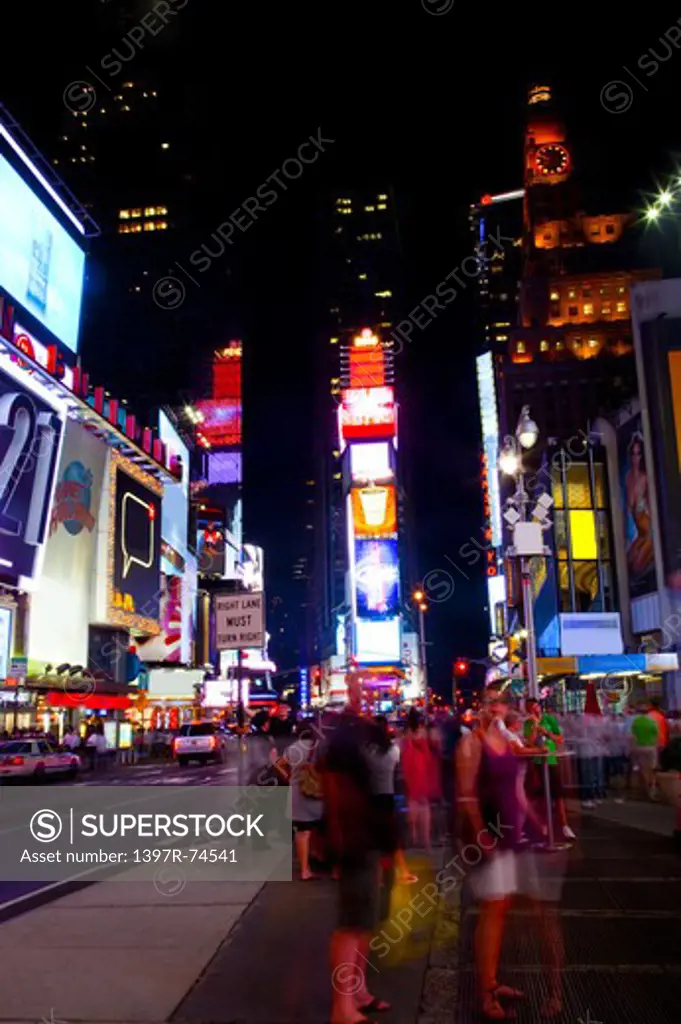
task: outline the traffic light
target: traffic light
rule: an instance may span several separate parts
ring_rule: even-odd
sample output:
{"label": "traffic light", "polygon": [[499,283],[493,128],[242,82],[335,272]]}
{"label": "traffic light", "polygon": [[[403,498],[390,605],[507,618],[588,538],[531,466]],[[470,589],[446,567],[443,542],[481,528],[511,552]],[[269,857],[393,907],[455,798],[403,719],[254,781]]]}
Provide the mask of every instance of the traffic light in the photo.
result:
{"label": "traffic light", "polygon": [[469,671],[469,663],[467,659],[459,658],[454,663],[454,675],[459,678],[467,676]]}

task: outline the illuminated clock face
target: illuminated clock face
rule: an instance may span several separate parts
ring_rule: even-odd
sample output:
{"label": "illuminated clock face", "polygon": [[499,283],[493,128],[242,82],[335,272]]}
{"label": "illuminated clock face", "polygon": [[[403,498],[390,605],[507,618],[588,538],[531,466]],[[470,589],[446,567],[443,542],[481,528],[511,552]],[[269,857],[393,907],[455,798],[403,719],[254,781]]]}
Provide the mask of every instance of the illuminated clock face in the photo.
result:
{"label": "illuminated clock face", "polygon": [[556,144],[549,144],[538,149],[536,156],[536,167],[539,173],[546,176],[553,175],[560,175],[567,172],[569,165],[569,154],[567,150],[564,146]]}

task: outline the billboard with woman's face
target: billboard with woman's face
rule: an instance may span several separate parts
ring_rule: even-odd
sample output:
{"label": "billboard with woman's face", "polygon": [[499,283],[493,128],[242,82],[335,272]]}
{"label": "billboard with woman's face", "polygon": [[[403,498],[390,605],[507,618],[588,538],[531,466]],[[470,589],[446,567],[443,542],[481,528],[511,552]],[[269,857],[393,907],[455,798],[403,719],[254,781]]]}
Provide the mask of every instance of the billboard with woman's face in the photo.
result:
{"label": "billboard with woman's face", "polygon": [[618,431],[619,460],[625,529],[625,541],[630,595],[631,599],[653,593],[656,589],[656,581],[646,446],[644,439],[640,412],[622,425]]}

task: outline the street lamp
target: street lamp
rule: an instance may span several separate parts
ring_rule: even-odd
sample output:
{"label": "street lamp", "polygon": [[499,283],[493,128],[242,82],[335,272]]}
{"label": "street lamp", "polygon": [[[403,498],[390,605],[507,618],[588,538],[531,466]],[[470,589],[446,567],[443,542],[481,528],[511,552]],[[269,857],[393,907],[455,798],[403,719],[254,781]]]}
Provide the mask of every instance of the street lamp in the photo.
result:
{"label": "street lamp", "polygon": [[539,430],[537,425],[530,415],[529,406],[526,405],[522,408],[516,429],[516,437],[521,447],[526,450],[532,449],[538,440]]}
{"label": "street lamp", "polygon": [[539,430],[535,421],[531,418],[529,406],[524,406],[519,417],[514,438],[508,438],[499,460],[501,470],[516,479],[516,493],[509,501],[504,517],[513,534],[514,548],[508,553],[521,559],[521,569],[524,621],[527,639],[528,696],[536,699],[539,695],[532,587],[530,568],[530,557],[537,554],[544,554],[542,532],[552,500],[548,495],[542,495],[537,504],[537,509],[529,522],[527,511],[528,496],[525,490],[522,461],[522,450],[531,450],[539,438]]}
{"label": "street lamp", "polygon": [[413,592],[412,597],[418,608],[419,612],[419,623],[420,653],[423,681],[426,700],[428,701],[428,675],[426,655],[425,622],[424,615],[428,607],[425,598],[424,591],[417,589]]}

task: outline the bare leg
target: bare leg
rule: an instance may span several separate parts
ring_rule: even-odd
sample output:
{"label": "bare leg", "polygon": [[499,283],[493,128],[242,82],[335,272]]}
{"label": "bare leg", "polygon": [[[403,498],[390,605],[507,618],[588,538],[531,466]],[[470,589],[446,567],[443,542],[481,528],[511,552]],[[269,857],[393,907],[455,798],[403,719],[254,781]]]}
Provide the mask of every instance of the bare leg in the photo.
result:
{"label": "bare leg", "polygon": [[332,934],[330,949],[332,992],[331,1024],[355,1024],[364,1016],[357,1008],[358,995],[362,994],[365,1003],[371,1001],[366,984],[366,973],[367,961],[362,954],[368,952],[369,935],[358,931],[338,930]]}
{"label": "bare leg", "polygon": [[480,905],[480,914],[474,941],[475,960],[482,1008],[485,1016],[491,1019],[505,1019],[506,1013],[493,994],[497,984],[497,974],[502,944],[504,923],[509,902],[507,898],[496,900],[482,901]]}
{"label": "bare leg", "polygon": [[422,829],[423,845],[429,853],[431,849],[431,810],[430,803],[426,801],[421,805],[421,825]]}
{"label": "bare leg", "polygon": [[299,862],[301,879],[308,879],[312,877],[311,874],[309,864],[310,832],[295,831],[295,844],[297,857]]}

